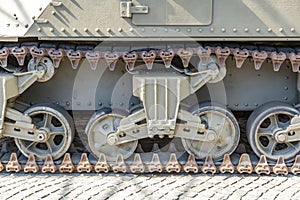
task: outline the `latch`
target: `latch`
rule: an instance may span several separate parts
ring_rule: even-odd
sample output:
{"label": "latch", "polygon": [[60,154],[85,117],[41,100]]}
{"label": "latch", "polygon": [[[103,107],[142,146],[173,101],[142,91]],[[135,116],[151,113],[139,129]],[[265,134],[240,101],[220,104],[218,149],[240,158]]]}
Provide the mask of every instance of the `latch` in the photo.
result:
{"label": "latch", "polygon": [[125,17],[129,18],[132,17],[132,14],[146,14],[150,11],[149,10],[148,6],[136,6],[132,5],[132,2],[128,1],[124,1],[120,2],[120,15],[121,17]]}

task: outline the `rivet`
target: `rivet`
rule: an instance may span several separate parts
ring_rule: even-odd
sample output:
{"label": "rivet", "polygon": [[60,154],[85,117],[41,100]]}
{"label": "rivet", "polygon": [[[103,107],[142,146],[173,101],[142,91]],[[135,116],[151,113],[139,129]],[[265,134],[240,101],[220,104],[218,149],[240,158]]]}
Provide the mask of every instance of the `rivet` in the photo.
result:
{"label": "rivet", "polygon": [[57,13],[54,11],[52,11],[51,14],[54,15]]}
{"label": "rivet", "polygon": [[174,29],[178,32],[181,30],[178,28]]}
{"label": "rivet", "polygon": [[250,30],[247,28],[245,28],[244,31],[247,32]]}
{"label": "rivet", "polygon": [[92,104],[89,100],[88,105],[89,106],[93,105]]}
{"label": "rivet", "polygon": [[107,32],[110,32],[112,30],[109,28],[107,28]]}
{"label": "rivet", "polygon": [[143,28],[141,28],[141,32],[145,32],[145,29]]}
{"label": "rivet", "polygon": [[155,28],[152,29],[154,33],[155,32],[158,30]]}
{"label": "rivet", "polygon": [[295,32],[295,28],[291,28],[290,32],[291,30],[291,32]]}
{"label": "rivet", "polygon": [[272,32],[272,28],[268,28],[268,32]]}
{"label": "rivet", "polygon": [[132,28],[130,28],[129,31],[132,32],[135,30]]}
{"label": "rivet", "polygon": [[214,32],[214,28],[211,28],[210,31],[213,32]]}
{"label": "rivet", "polygon": [[200,32],[202,32],[204,30],[200,28],[200,29],[197,30]]}
{"label": "rivet", "polygon": [[75,103],[79,106],[81,103],[79,102]]}
{"label": "rivet", "polygon": [[257,27],[256,32],[260,32],[260,28],[258,28]]}
{"label": "rivet", "polygon": [[32,16],[33,21],[35,18],[35,16]]}
{"label": "rivet", "polygon": [[11,26],[9,25],[11,24],[6,24],[7,27]]}
{"label": "rivet", "polygon": [[226,29],[224,28],[221,29],[222,32],[226,32]]}
{"label": "rivet", "polygon": [[247,108],[248,104],[247,103],[244,104]]}
{"label": "rivet", "polygon": [[288,90],[288,87],[286,86],[283,88],[286,90]]}
{"label": "rivet", "polygon": [[233,28],[233,32],[237,32],[237,28]]}
{"label": "rivet", "polygon": [[288,98],[286,97],[284,97],[284,100],[288,100]]}
{"label": "rivet", "polygon": [[95,28],[95,31],[98,32],[101,30],[99,28]]}
{"label": "rivet", "polygon": [[254,105],[257,107],[259,104],[255,103]]}
{"label": "rivet", "polygon": [[189,28],[188,27],[187,32],[191,32],[191,29]]}
{"label": "rivet", "polygon": [[73,28],[72,31],[75,32],[78,30],[75,28]]}
{"label": "rivet", "polygon": [[279,28],[279,32],[283,32],[283,28]]}
{"label": "rivet", "polygon": [[52,28],[49,29],[51,33],[52,32],[55,30]]}
{"label": "rivet", "polygon": [[66,30],[63,28],[61,28],[61,32],[64,32]]}
{"label": "rivet", "polygon": [[166,28],[163,30],[166,32],[168,32],[168,29]]}
{"label": "rivet", "polygon": [[102,102],[99,102],[98,105],[101,106],[102,106]]}
{"label": "rivet", "polygon": [[16,24],[16,27],[19,27],[19,24]]}
{"label": "rivet", "polygon": [[38,28],[37,31],[40,32],[41,32],[41,28]]}
{"label": "rivet", "polygon": [[84,28],[84,32],[88,32],[88,28]]}
{"label": "rivet", "polygon": [[69,106],[70,104],[70,102],[68,100],[66,103],[66,106]]}
{"label": "rivet", "polygon": [[118,32],[122,32],[122,28],[118,28]]}
{"label": "rivet", "polygon": [[123,106],[124,104],[125,103],[120,103],[120,106]]}
{"label": "rivet", "polygon": [[239,104],[236,103],[235,106],[237,107]]}

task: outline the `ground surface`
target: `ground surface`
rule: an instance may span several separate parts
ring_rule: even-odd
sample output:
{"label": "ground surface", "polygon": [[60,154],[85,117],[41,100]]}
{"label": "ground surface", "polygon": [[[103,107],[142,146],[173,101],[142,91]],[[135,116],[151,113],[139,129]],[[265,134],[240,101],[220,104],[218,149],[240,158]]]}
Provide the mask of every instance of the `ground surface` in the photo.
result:
{"label": "ground surface", "polygon": [[178,174],[171,175],[169,174],[145,175],[117,174],[103,174],[99,175],[94,173],[88,174],[28,174],[20,173],[14,174],[0,173],[0,199],[52,199],[136,199],[189,199],[193,198],[198,199],[274,199],[300,199],[300,177],[291,175],[286,177],[282,176],[263,176],[249,175],[245,176],[239,175],[213,175],[215,176],[200,174],[196,175]]}

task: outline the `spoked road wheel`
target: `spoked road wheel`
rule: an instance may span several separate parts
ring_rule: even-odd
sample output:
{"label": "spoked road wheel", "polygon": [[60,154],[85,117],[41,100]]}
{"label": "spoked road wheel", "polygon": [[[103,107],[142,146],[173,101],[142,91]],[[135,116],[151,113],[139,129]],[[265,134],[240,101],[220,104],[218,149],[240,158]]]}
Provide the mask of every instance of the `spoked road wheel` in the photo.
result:
{"label": "spoked road wheel", "polygon": [[15,142],[19,149],[24,155],[28,157],[30,153],[34,154],[38,159],[45,159],[47,154],[52,154],[53,159],[57,159],[63,156],[69,148],[71,144],[74,137],[74,124],[71,116],[61,107],[56,105],[50,104],[38,104],[31,107],[24,112],[32,118],[32,122],[38,129],[44,133],[42,138],[40,142],[24,140],[15,138]]}
{"label": "spoked road wheel", "polygon": [[[228,110],[220,106],[210,104],[210,103],[199,104],[195,110],[194,108],[193,114],[199,116],[201,119],[201,123],[205,124],[206,130],[210,130],[216,133],[216,138],[212,141],[208,142],[188,139],[182,139],[183,146],[188,153],[194,154],[197,159],[204,159],[207,155],[211,154],[214,160],[221,160],[225,154],[231,154],[236,148],[238,144],[240,136],[240,132],[238,124],[233,114]],[[197,134],[202,134],[201,132]]]}
{"label": "spoked road wheel", "polygon": [[299,114],[298,110],[288,104],[280,102],[272,102],[263,105],[255,110],[250,116],[247,123],[247,134],[248,140],[253,150],[258,156],[265,155],[269,161],[275,161],[281,156],[288,162],[293,161],[295,157],[300,151],[300,141],[290,142],[277,142],[276,137],[275,139],[277,131],[285,130],[290,124],[291,120],[295,115]]}
{"label": "spoked road wheel", "polygon": [[94,155],[98,158],[101,153],[103,153],[108,161],[116,161],[117,155],[121,154],[125,160],[126,159],[131,156],[134,152],[138,144],[138,140],[133,141],[117,145],[107,143],[107,139],[108,135],[117,131],[119,124],[121,120],[125,115],[121,114],[112,113],[110,109],[102,109],[95,113],[90,119],[86,128],[86,133],[88,137],[88,141],[89,147]]}

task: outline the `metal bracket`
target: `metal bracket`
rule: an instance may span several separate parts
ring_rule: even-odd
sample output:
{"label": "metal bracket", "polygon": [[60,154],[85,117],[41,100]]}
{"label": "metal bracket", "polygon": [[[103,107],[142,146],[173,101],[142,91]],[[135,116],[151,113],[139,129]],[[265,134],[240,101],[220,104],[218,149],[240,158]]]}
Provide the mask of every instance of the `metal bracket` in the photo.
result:
{"label": "metal bracket", "polygon": [[129,18],[132,17],[132,14],[146,14],[150,11],[149,10],[148,6],[133,6],[132,3],[133,2],[123,1],[121,2],[120,3],[120,16],[125,18]]}

